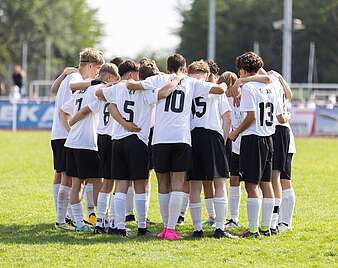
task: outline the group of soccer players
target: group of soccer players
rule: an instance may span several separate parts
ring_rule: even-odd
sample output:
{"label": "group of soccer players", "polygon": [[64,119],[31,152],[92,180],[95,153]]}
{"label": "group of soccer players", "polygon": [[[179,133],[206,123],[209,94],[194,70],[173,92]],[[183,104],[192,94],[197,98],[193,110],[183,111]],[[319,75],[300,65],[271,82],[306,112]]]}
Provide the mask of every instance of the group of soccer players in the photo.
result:
{"label": "group of soccer players", "polygon": [[[288,85],[281,75],[273,71],[266,72],[263,68],[263,59],[251,51],[235,58],[240,78],[233,72],[220,73],[217,64],[212,61],[195,61],[187,66],[185,58],[179,54],[170,55],[167,60],[167,73],[161,73],[152,59],[144,58],[138,63],[117,58],[106,64],[103,53],[93,48],[86,48],[80,52],[78,68],[65,68],[63,73],[53,83],[52,92],[56,94],[51,144],[53,152],[55,174],[53,188],[56,216],[56,228],[85,233],[106,233],[128,237],[129,231],[126,227],[126,221],[135,219],[133,211],[135,205],[138,227],[137,236],[150,236],[148,215],[150,196],[149,171],[155,169],[158,185],[158,199],[163,228],[158,237],[167,240],[177,240],[182,238],[176,231],[177,224],[183,224],[189,206],[194,229],[191,237],[203,237],[201,194],[203,188],[208,217],[204,223],[215,227],[214,238],[238,238],[229,232],[230,227],[239,226],[239,210],[241,194],[240,181],[244,182],[247,193],[248,230],[243,233],[242,237],[256,237],[261,234],[267,236],[291,229],[295,197],[291,181],[291,162],[295,148],[293,135],[289,124],[288,104],[292,97],[292,93]],[[88,219],[84,217],[82,201],[84,195],[86,199]],[[230,213],[228,218],[228,197],[226,181],[230,175],[229,195]],[[263,220],[259,225],[260,212]]]}

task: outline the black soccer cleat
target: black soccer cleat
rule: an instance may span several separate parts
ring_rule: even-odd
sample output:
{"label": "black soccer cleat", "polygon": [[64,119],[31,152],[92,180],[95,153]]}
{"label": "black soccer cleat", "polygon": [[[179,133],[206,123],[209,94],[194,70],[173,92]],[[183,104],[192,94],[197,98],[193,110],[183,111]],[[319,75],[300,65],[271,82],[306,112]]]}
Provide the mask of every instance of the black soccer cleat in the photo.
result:
{"label": "black soccer cleat", "polygon": [[277,225],[276,229],[270,228],[271,235],[277,235],[279,232],[278,227]]}
{"label": "black soccer cleat", "polygon": [[271,232],[270,229],[265,230],[259,229],[259,233],[265,236],[271,237],[269,236],[271,236]]}
{"label": "black soccer cleat", "polygon": [[122,237],[128,237],[129,235],[127,231],[125,230],[127,229],[117,229],[117,235],[121,236]]}
{"label": "black soccer cleat", "polygon": [[224,231],[218,228],[218,230],[217,228],[214,232],[214,235],[213,236],[218,239],[222,238],[226,235],[224,235]]}
{"label": "black soccer cleat", "polygon": [[192,233],[192,237],[195,238],[200,238],[204,237],[204,235],[203,230],[198,230],[200,231],[196,230]]}
{"label": "black soccer cleat", "polygon": [[184,225],[185,218],[183,216],[179,216],[177,222],[178,225]]}
{"label": "black soccer cleat", "polygon": [[109,227],[107,230],[107,234],[116,235],[117,233],[117,228],[115,228]]}
{"label": "black soccer cleat", "polygon": [[225,227],[239,227],[239,223],[234,221],[233,219],[228,219],[227,221],[226,219]]}
{"label": "black soccer cleat", "polygon": [[151,232],[146,228],[138,228],[137,236],[150,236],[151,234]]}
{"label": "black soccer cleat", "polygon": [[96,226],[95,225],[94,234],[106,234],[105,228],[104,227]]}
{"label": "black soccer cleat", "polygon": [[251,232],[248,230],[244,232],[241,237],[244,238],[257,238],[261,235],[260,234],[259,232]]}
{"label": "black soccer cleat", "polygon": [[135,215],[131,214],[129,215],[127,215],[125,219],[126,222],[130,222],[135,221]]}

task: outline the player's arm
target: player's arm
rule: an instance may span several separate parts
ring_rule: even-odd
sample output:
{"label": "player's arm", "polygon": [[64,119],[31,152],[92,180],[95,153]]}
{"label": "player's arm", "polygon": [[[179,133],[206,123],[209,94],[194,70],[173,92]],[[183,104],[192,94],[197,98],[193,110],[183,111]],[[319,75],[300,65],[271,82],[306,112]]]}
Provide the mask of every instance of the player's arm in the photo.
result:
{"label": "player's arm", "polygon": [[227,96],[231,96],[236,97],[240,95],[240,86],[248,82],[258,82],[267,84],[273,82],[272,78],[267,74],[265,73],[263,74],[257,74],[250,76],[237,79],[233,85],[231,86],[227,92]]}
{"label": "player's arm", "polygon": [[73,92],[79,90],[84,90],[91,86],[100,84],[104,83],[104,82],[98,79],[94,79],[90,80],[86,80],[78,82],[71,82],[70,84],[70,88]]}
{"label": "player's arm", "polygon": [[144,90],[144,89],[141,82],[140,81],[136,81],[131,79],[127,81],[127,87],[129,90],[133,90],[135,91],[140,90]]}
{"label": "player's arm", "polygon": [[281,84],[283,88],[284,94],[287,100],[291,101],[293,94],[291,89],[289,85],[285,79],[284,79],[282,75],[275,71],[272,70],[268,72],[268,73],[274,76],[278,79]]}
{"label": "player's arm", "polygon": [[276,116],[277,119],[280,124],[284,124],[288,122],[290,118],[290,115],[288,114],[280,114]]}
{"label": "player's arm", "polygon": [[72,67],[66,67],[60,75],[56,78],[51,87],[51,93],[54,95],[56,95],[60,86],[62,82],[68,74],[69,74],[79,71],[76,68]]}
{"label": "player's arm", "polygon": [[173,79],[161,88],[158,92],[158,100],[166,98],[171,94],[178,85],[182,79],[186,78],[186,75],[182,74],[177,74],[179,75],[176,75],[174,79]]}
{"label": "player's arm", "polygon": [[219,95],[225,93],[227,89],[227,87],[226,83],[222,83],[220,84],[213,84],[213,85],[209,91],[210,94],[215,94]]}
{"label": "player's arm", "polygon": [[60,119],[61,121],[66,130],[69,132],[70,128],[69,120],[70,118],[70,114],[69,114],[62,110],[61,109],[59,113]]}
{"label": "player's arm", "polygon": [[247,111],[246,114],[247,112],[246,116],[243,121],[238,128],[233,131],[232,130],[229,134],[229,139],[233,141],[235,141],[239,135],[241,133],[245,130],[250,127],[250,126],[256,119],[256,115],[255,111]]}
{"label": "player's arm", "polygon": [[81,108],[69,121],[69,125],[72,126],[79,121],[86,117],[91,111],[89,107],[88,106]]}
{"label": "player's arm", "polygon": [[227,139],[229,134],[231,123],[231,111],[228,111],[224,113],[222,117],[222,125],[224,136],[224,141],[225,143]]}
{"label": "player's arm", "polygon": [[116,122],[117,122],[123,127],[130,132],[138,132],[142,130],[137,126],[137,125],[132,122],[129,122],[124,119],[118,110],[117,105],[113,103],[110,103],[108,107],[108,110],[109,112]]}
{"label": "player's arm", "polygon": [[95,93],[95,95],[98,99],[102,101],[107,102],[107,100],[103,92],[103,89],[107,88],[105,87],[101,87],[97,89]]}

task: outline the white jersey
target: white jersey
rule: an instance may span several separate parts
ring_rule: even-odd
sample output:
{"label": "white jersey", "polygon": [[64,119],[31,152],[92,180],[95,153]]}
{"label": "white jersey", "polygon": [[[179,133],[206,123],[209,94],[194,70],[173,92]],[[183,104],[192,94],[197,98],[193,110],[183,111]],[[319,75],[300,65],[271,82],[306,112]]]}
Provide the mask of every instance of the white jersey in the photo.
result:
{"label": "white jersey", "polygon": [[[164,143],[185,143],[191,145],[190,121],[191,113],[192,100],[197,97],[203,96],[207,96],[213,84],[198,80],[194,78],[189,77],[182,80],[173,92],[165,99],[160,100],[156,105],[155,121],[152,145]],[[152,76],[141,82],[144,89],[158,89],[162,87],[174,77],[173,75],[165,75],[161,74],[161,75]]]}
{"label": "white jersey", "polygon": [[150,131],[151,123],[151,116],[153,112],[155,105],[154,105],[158,100],[158,91],[154,90],[130,91],[126,86],[126,82],[122,82],[111,87],[103,89],[103,93],[105,97],[108,102],[116,104],[118,110],[122,116],[127,122],[132,122],[138,126],[142,130],[139,132],[130,132],[121,125],[116,122],[113,128],[112,139],[121,139],[128,136],[136,134],[140,140],[144,142],[147,146]]}
{"label": "white jersey", "polygon": [[97,130],[97,134],[104,135],[108,135],[112,136],[113,126],[115,122],[115,121],[110,114],[108,110],[109,102],[100,101],[99,116],[99,120]]}
{"label": "white jersey", "polygon": [[97,86],[92,86],[85,90],[78,91],[74,94],[73,99],[65,103],[62,110],[68,113],[70,109],[73,109],[73,114],[74,114],[84,107],[87,107],[92,111],[81,120],[77,122],[72,126],[70,130],[64,146],[69,148],[78,149],[84,149],[98,151],[97,140],[97,133],[96,133],[98,122],[98,115],[100,107],[100,102],[95,95],[95,93],[99,85],[95,85]]}
{"label": "white jersey", "polygon": [[223,120],[222,116],[228,111],[231,111],[231,109],[225,94],[219,95],[211,94],[206,95],[208,96],[203,97],[203,96],[193,99],[192,108],[191,129],[198,128],[203,128],[213,130],[219,133],[224,137],[223,126]]}
{"label": "white jersey", "polygon": [[275,83],[265,84],[257,82],[250,82],[243,85],[241,90],[241,94],[240,111],[245,112],[254,111],[256,115],[256,119],[247,129],[243,131],[242,136],[253,134],[259,136],[272,136],[275,132],[275,124],[274,120],[275,116],[283,113],[282,103],[276,94],[277,90]]}
{"label": "white jersey", "polygon": [[72,93],[69,86],[71,82],[83,81],[81,74],[76,72],[68,75],[66,77],[61,83],[55,99],[54,113],[53,117],[53,121],[51,134],[51,138],[52,140],[61,139],[66,139],[68,134],[68,132],[63,125],[60,119],[60,115],[59,115],[61,107],[69,100],[71,99]]}
{"label": "white jersey", "polygon": [[[240,111],[240,107],[235,105],[234,103],[234,99],[231,97],[229,97],[228,100],[229,103],[231,108],[232,115],[231,126],[231,130],[234,130],[238,128],[243,121],[246,115],[246,113]],[[232,152],[238,154],[239,156],[240,152],[240,147],[242,132],[237,138],[236,140],[232,142]]]}

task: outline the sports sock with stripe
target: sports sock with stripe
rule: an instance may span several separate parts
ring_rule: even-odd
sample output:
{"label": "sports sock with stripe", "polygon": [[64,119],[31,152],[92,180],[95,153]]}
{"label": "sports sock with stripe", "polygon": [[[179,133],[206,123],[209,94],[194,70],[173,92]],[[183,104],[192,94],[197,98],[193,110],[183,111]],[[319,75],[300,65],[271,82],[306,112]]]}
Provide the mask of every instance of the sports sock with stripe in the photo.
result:
{"label": "sports sock with stripe", "polygon": [[108,208],[109,204],[109,202],[110,194],[101,192],[99,192],[97,203],[97,211],[96,209],[97,215],[97,219],[96,226],[100,227],[104,227],[104,223]]}

